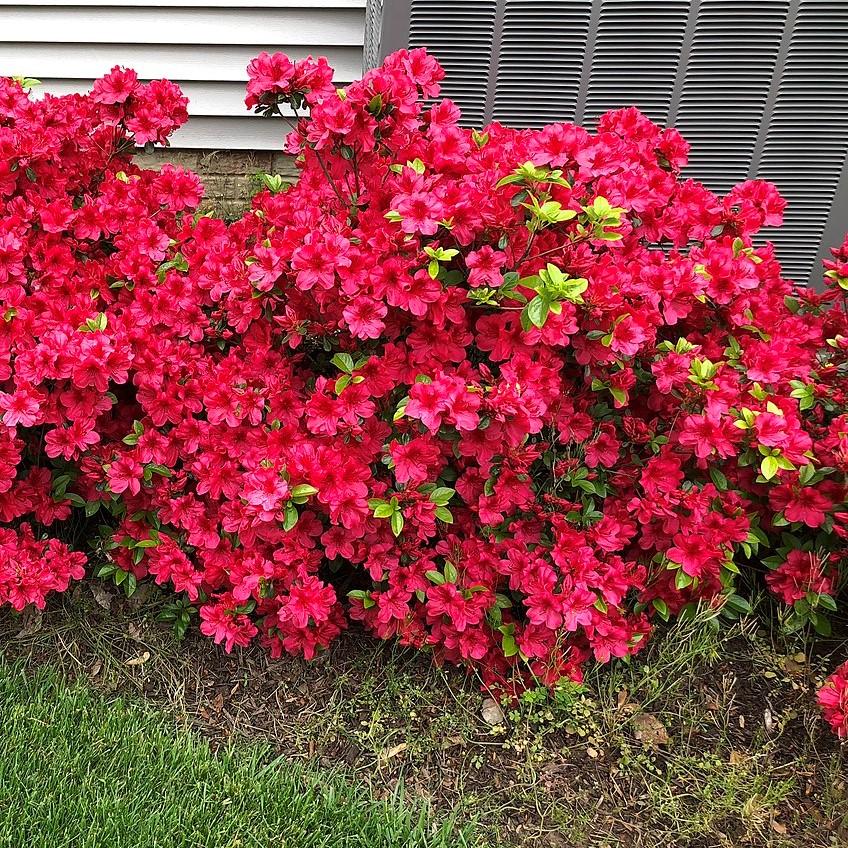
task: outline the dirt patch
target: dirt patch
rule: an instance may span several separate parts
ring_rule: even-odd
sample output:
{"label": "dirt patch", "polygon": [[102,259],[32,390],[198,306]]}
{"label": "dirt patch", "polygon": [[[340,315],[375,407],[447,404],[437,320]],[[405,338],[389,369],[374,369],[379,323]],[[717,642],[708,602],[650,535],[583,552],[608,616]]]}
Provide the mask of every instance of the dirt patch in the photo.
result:
{"label": "dirt patch", "polygon": [[218,745],[242,738],[269,742],[280,754],[341,770],[366,783],[379,795],[392,792],[402,780],[406,794],[432,801],[435,812],[453,810],[480,821],[481,844],[589,848],[784,846],[819,848],[848,845],[848,770],[845,749],[826,730],[815,708],[812,691],[823,669],[796,645],[785,645],[750,625],[719,633],[700,621],[656,639],[637,663],[592,669],[584,687],[565,686],[552,695],[531,691],[517,704],[501,704],[502,723],[474,677],[434,666],[427,657],[349,631],[313,663],[287,657],[275,661],[258,648],[228,655],[191,629],[182,643],[157,619],[165,597],[148,588],[129,601],[90,581],[55,601],[44,616],[0,615],[0,643],[7,658],[60,666],[64,673],[106,691],[138,694],[166,708],[176,722],[196,729]]}

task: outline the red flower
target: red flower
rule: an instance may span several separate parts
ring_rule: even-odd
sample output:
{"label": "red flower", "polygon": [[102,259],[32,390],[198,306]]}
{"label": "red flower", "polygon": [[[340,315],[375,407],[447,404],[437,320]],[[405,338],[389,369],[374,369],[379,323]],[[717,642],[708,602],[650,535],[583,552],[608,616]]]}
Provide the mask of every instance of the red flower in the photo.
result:
{"label": "red flower", "polygon": [[110,73],[94,82],[92,90],[92,99],[102,104],[118,104],[123,103],[137,91],[139,87],[138,77],[134,70],[114,66]]}
{"label": "red flower", "polygon": [[834,733],[841,739],[848,738],[848,662],[843,664],[829,677],[819,691],[817,697],[824,716]]}

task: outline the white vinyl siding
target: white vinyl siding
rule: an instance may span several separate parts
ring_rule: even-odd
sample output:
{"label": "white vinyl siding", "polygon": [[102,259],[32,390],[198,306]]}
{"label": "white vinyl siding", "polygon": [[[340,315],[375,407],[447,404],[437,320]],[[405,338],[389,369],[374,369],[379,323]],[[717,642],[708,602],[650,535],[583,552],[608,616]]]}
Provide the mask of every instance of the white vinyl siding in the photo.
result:
{"label": "white vinyl siding", "polygon": [[280,121],[264,121],[248,112],[243,103],[247,63],[262,50],[287,52],[292,58],[327,56],[339,83],[350,82],[361,74],[365,0],[290,0],[284,3],[265,0],[157,0],[121,2],[102,0],[67,0],[61,3],[0,1],[0,76],[21,75],[39,78],[43,91],[58,94],[87,90],[93,80],[118,64],[134,68],[142,79],[166,77],[180,84],[189,99],[190,122],[173,136],[172,145],[179,148],[248,149],[279,149],[286,128]]}

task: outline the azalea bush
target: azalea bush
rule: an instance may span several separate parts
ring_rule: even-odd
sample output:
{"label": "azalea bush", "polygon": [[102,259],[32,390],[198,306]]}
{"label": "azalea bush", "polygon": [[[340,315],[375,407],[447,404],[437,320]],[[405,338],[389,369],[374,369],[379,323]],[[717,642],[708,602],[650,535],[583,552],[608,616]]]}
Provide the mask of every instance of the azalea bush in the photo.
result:
{"label": "azalea bush", "polygon": [[[203,190],[195,176],[181,169],[139,170],[128,155],[134,144],[161,141],[184,119],[185,101],[169,82],[140,85],[132,72],[116,68],[85,97],[31,99],[15,80],[0,87],[0,292],[5,320],[0,324],[0,519],[0,598],[20,607],[81,576],[80,550],[87,550],[95,571],[128,589],[147,577],[181,595],[172,616],[182,623],[198,608],[201,630],[229,649],[259,640],[273,653],[316,654],[353,620],[372,632],[479,670],[486,684],[510,690],[580,676],[584,662],[635,654],[655,624],[708,605],[718,617],[746,614],[752,589],[765,581],[787,627],[827,631],[846,581],[848,430],[846,395],[848,242],[833,253],[824,294],[794,290],[770,244],[752,240],[761,227],[780,225],[784,203],[773,184],[747,180],[722,199],[681,174],[689,147],[676,130],[658,128],[634,108],[605,114],[594,133],[567,123],[534,130],[460,128],[455,104],[437,99],[442,70],[423,50],[401,51],[345,89],[336,89],[326,61],[262,54],[249,65],[248,107],[293,124],[285,146],[297,157],[301,178],[289,189],[271,176],[247,213],[233,224],[194,214]],[[31,554],[15,560],[15,539]]]}

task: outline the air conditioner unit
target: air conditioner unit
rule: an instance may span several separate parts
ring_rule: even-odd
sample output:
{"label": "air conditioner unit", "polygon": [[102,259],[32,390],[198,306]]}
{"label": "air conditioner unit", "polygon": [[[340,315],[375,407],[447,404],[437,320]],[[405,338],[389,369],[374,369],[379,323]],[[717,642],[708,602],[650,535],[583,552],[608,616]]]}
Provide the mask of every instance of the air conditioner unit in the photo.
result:
{"label": "air conditioner unit", "polygon": [[677,127],[692,144],[691,162],[686,173],[721,193],[740,180],[757,177],[774,181],[789,201],[784,227],[766,234],[777,246],[787,276],[803,284],[820,285],[820,260],[848,228],[848,0],[544,0],[367,0],[365,62],[372,68],[391,52],[404,47],[428,47],[448,72],[442,91],[461,107],[467,125],[479,126],[494,120],[515,127],[538,127],[555,121],[573,121],[590,127],[599,115],[612,108],[636,105],[659,124]]}

